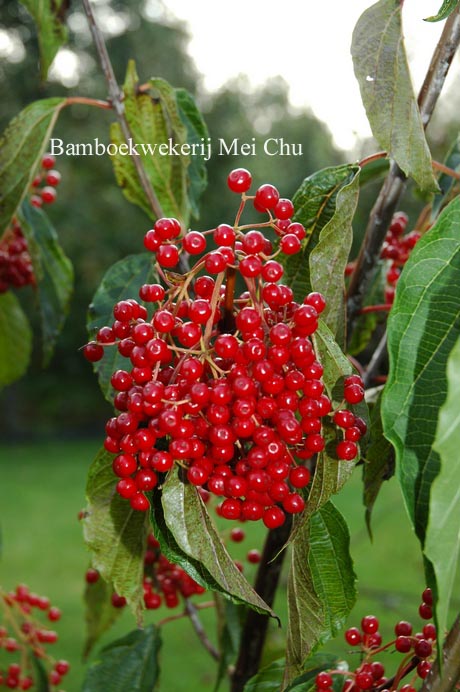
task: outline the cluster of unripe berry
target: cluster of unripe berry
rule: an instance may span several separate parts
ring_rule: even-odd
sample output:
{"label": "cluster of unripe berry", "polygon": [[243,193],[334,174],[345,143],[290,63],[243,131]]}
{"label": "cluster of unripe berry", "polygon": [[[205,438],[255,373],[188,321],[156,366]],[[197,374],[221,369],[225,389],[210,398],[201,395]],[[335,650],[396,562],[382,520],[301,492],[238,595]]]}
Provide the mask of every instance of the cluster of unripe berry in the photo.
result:
{"label": "cluster of unripe berry", "polygon": [[3,617],[0,621],[0,653],[5,652],[6,658],[16,659],[4,666],[0,664],[0,686],[10,689],[25,690],[31,689],[35,683],[35,669],[33,663],[33,658],[40,659],[48,675],[48,681],[51,688],[60,685],[62,678],[68,673],[70,666],[66,660],[56,660],[46,651],[46,646],[53,644],[58,640],[58,633],[42,621],[44,615],[49,623],[53,623],[59,620],[61,616],[60,610],[51,604],[49,598],[32,593],[27,586],[21,584],[16,587],[15,591],[5,593],[0,590],[0,600],[3,611]]}
{"label": "cluster of unripe berry", "polygon": [[[417,680],[424,680],[430,671],[436,648],[436,626],[432,623],[425,624],[420,632],[414,633],[412,624],[407,621],[399,621],[394,628],[395,638],[383,645],[379,630],[379,621],[375,616],[369,615],[362,619],[360,628],[352,627],[345,631],[345,640],[350,646],[359,648],[361,655],[360,663],[354,671],[323,671],[316,676],[316,692],[332,692],[334,680],[343,675],[344,680],[342,692],[359,692],[364,691],[377,692],[388,692],[392,690],[402,692],[416,692],[415,684]],[[392,650],[405,655],[392,677],[386,676],[384,665],[373,658],[383,652]],[[421,617],[426,620],[431,618],[432,592],[428,587],[422,594],[422,605],[419,610]],[[404,680],[410,675],[409,682]]]}
{"label": "cluster of unripe berry", "polygon": [[[117,490],[137,511],[149,509],[147,495],[176,463],[183,468],[183,477],[190,483],[224,499],[218,511],[226,519],[261,520],[270,530],[283,524],[286,515],[301,512],[306,504],[301,492],[311,480],[307,461],[325,449],[323,422],[326,418],[340,428],[339,439],[332,453],[339,459],[352,461],[359,454],[357,443],[366,430],[365,422],[348,409],[365,397],[361,378],[352,375],[344,380],[344,404],[334,412],[322,380],[323,368],[316,355],[312,340],[326,299],[314,291],[297,304],[289,286],[280,283],[284,267],[273,258],[279,253],[299,252],[305,232],[302,224],[290,221],[294,210],[291,200],[281,199],[273,185],[262,185],[253,196],[247,196],[252,176],[243,168],[229,174],[228,185],[232,191],[241,193],[241,203],[233,226],[224,224],[202,234],[192,230],[180,237],[180,225],[174,218],[159,219],[145,237],[145,246],[156,254],[156,265],[164,284],[146,284],[140,288],[139,297],[145,304],[156,303],[151,318],[147,307],[134,299],[118,301],[113,310],[114,322],[98,331],[95,339],[83,347],[86,358],[94,363],[102,358],[107,347],[116,347],[129,364],[111,375],[116,413],[106,424],[105,449],[114,454],[113,471],[119,478]],[[249,200],[269,217],[267,221],[248,227],[240,224],[241,213]],[[190,255],[201,253],[195,264],[181,276],[163,271],[176,266],[183,251]],[[275,252],[270,241],[259,229],[272,229],[281,239]],[[244,282],[244,290],[236,295],[236,275]],[[207,235],[215,243],[215,249],[207,249]]]}
{"label": "cluster of unripe berry", "polygon": [[[0,241],[0,293],[4,293],[11,288],[18,288],[36,283],[31,259],[26,238],[18,221],[14,219]],[[53,169],[56,159],[50,154],[45,154],[41,161],[41,171],[34,179],[32,183],[32,193],[30,197],[31,204],[37,207],[54,202],[56,198],[56,186],[60,183],[61,176],[59,172]]]}

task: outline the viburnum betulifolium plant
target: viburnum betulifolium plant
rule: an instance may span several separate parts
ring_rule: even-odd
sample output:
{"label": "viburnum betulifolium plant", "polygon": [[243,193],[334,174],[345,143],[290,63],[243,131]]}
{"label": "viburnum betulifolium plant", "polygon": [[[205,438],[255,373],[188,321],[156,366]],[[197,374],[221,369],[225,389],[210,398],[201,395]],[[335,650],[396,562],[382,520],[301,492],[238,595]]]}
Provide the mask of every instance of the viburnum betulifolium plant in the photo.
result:
{"label": "viburnum betulifolium plant", "polygon": [[[460,621],[452,608],[459,541],[460,252],[459,142],[455,142],[442,163],[433,160],[424,134],[460,40],[460,3],[446,0],[429,20],[446,22],[418,98],[414,95],[402,37],[402,1],[380,0],[363,12],[352,35],[351,53],[362,98],[379,151],[359,162],[324,168],[303,179],[294,195],[230,163],[220,194],[234,201],[234,219],[216,219],[212,228],[199,227],[199,206],[207,185],[206,161],[197,144],[208,141],[207,127],[191,95],[157,77],[142,83],[130,61],[122,89],[118,84],[89,0],[82,1],[108,86],[108,101],[76,96],[40,100],[30,104],[7,126],[0,151],[0,361],[0,381],[6,386],[26,373],[33,335],[19,297],[21,286],[32,285],[40,309],[44,363],[48,363],[69,307],[73,271],[45,212],[61,179],[48,144],[61,109],[81,104],[113,112],[109,152],[117,182],[126,198],[146,212],[146,224],[138,233],[138,251],[107,269],[88,311],[88,341],[77,355],[91,362],[113,413],[101,434],[101,449],[88,472],[86,506],[79,516],[92,561],[86,573],[87,655],[125,606],[134,612],[133,631],[104,648],[86,672],[84,692],[146,692],[169,682],[160,676],[162,628],[186,617],[216,666],[215,690],[221,685],[234,692],[266,690],[342,692],[452,692],[460,679]],[[383,483],[395,474],[423,556],[425,586],[418,614],[400,612],[391,637],[379,633],[379,620],[371,613],[350,627],[357,595],[348,527],[332,500],[354,473],[362,476],[366,524]],[[0,688],[59,690],[70,663],[49,659],[44,646],[56,635],[31,617],[33,608],[46,609],[28,587],[20,584],[14,592],[0,591],[4,609],[0,628]],[[40,29],[44,75],[66,35],[59,3],[26,4]],[[350,255],[363,186],[383,178],[355,257]],[[264,648],[278,588],[287,598],[287,616],[279,623],[285,640],[283,655]],[[266,539],[245,552],[256,578],[231,553],[255,524]],[[146,132],[151,144],[176,147],[168,157],[142,150],[132,158],[121,153],[123,145],[145,143]],[[342,631],[350,655],[345,660],[319,648]],[[209,636],[200,615],[205,608],[215,613],[218,637]],[[409,184],[419,200],[416,219],[405,208]]]}

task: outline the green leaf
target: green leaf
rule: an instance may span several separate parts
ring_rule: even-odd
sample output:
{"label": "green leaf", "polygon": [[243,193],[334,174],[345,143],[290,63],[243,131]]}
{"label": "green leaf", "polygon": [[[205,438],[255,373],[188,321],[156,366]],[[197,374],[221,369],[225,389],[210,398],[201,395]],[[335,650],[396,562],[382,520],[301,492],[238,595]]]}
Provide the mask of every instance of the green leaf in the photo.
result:
{"label": "green leaf", "polygon": [[101,635],[110,628],[122,613],[122,609],[114,607],[111,600],[114,590],[101,576],[95,583],[88,583],[85,590],[84,599],[86,608],[85,612],[86,628],[86,638],[83,652],[83,656],[86,658]]}
{"label": "green leaf", "polygon": [[32,656],[31,658],[35,673],[34,678],[34,689],[38,692],[50,692],[51,688],[50,687],[49,679],[44,665],[41,659],[37,658],[36,656]]}
{"label": "green leaf", "polygon": [[355,576],[349,550],[349,534],[345,520],[330,501],[316,512],[297,534],[292,544],[291,565],[288,581],[288,613],[287,654],[285,684],[289,683],[302,673],[304,662],[318,645],[333,637],[342,627],[356,599]]}
{"label": "green leaf", "polygon": [[[339,661],[338,657],[332,654],[324,653],[316,653],[309,657],[303,666],[304,672],[298,677],[296,677],[286,690],[285,692],[315,692],[316,688],[315,679],[318,673],[324,671],[342,669],[347,670],[345,662]],[[337,675],[332,675],[333,683],[332,688],[334,692],[341,692],[343,688],[344,678],[342,674]]]}
{"label": "green leaf", "polygon": [[365,508],[365,514],[366,522],[369,534],[372,538],[371,525],[371,514],[379,492],[383,483],[391,478],[394,474],[395,463],[393,447],[383,434],[381,415],[381,397],[379,397],[372,410],[369,435],[369,443],[366,452],[366,457],[363,469],[363,501]]}
{"label": "green leaf", "polygon": [[[337,668],[339,661],[336,655],[324,653],[310,655],[303,667],[303,672],[300,676],[295,678],[292,682],[285,690],[285,692],[306,692],[316,688],[315,679],[318,673],[323,671]],[[274,661],[262,669],[245,684],[244,692],[277,692],[281,689],[285,665],[285,659],[281,658]],[[341,681],[343,684],[343,677]]]}
{"label": "green leaf", "polygon": [[285,660],[283,657],[272,662],[267,666],[261,669],[255,676],[251,677],[245,685],[243,692],[279,692],[282,684],[285,666]]}
{"label": "green leaf", "polygon": [[222,597],[220,593],[214,593],[214,599],[216,607],[217,633],[220,657],[214,691],[217,692],[222,682],[227,676],[229,668],[234,662],[237,656],[240,644],[240,639],[242,626],[245,610],[238,605]]}
{"label": "green leaf", "polygon": [[[145,283],[150,283],[157,280],[151,254],[143,253],[136,255],[130,255],[111,266],[104,276],[95,294],[89,309],[87,327],[90,337],[93,338],[96,331],[101,327],[113,323],[113,308],[116,302],[130,298],[138,299],[140,287]],[[98,375],[100,387],[108,401],[112,402],[113,391],[110,384],[111,375],[116,369],[124,368],[127,363],[127,359],[120,355],[116,346],[106,347],[104,358],[96,364],[94,368]]]}
{"label": "green leaf", "polygon": [[309,255],[310,281],[313,289],[322,293],[326,299],[326,307],[322,315],[322,319],[332,332],[341,346],[345,346],[345,285],[344,274],[350,251],[353,237],[352,223],[359,196],[359,168],[350,182],[342,186],[337,193],[335,211],[331,219],[320,232],[318,242]]}
{"label": "green leaf", "polygon": [[73,270],[71,262],[64,253],[58,241],[58,237],[47,216],[43,211],[32,206],[27,202],[23,202],[20,218],[22,229],[29,245],[37,284],[37,290],[41,317],[43,352],[43,365],[46,366],[51,358],[56,340],[62,329],[69,308],[73,287]]}
{"label": "green leaf", "polygon": [[32,332],[27,318],[23,311],[17,297],[11,292],[11,291],[0,294],[0,388],[10,384],[24,375],[28,367],[32,349]]}
{"label": "green leaf", "polygon": [[88,669],[83,685],[82,692],[126,692],[151,692],[156,686],[159,676],[159,665],[158,656],[161,645],[160,631],[152,624],[142,630],[134,630],[127,635],[111,643],[101,650],[98,660]]}
{"label": "green leaf", "polygon": [[[184,226],[188,225],[190,210],[187,194],[187,170],[191,160],[188,154],[182,153],[181,146],[187,143],[187,129],[180,117],[174,89],[162,79],[153,79],[148,82],[150,87],[148,91],[138,92],[139,81],[134,62],[129,61],[125,82],[123,86],[125,113],[132,139],[165,216],[172,216],[181,221]],[[153,218],[153,213],[139,181],[131,157],[118,153],[111,157],[117,181],[129,201],[138,204]],[[111,137],[116,144],[125,143],[119,125],[111,125]]]}
{"label": "green leaf", "polygon": [[9,225],[14,214],[21,201],[28,192],[43,153],[60,111],[65,104],[65,98],[51,98],[32,103],[23,110],[9,123],[0,141],[0,238]]}
{"label": "green leaf", "polygon": [[[189,92],[184,89],[176,89],[175,94],[180,117],[187,130],[187,142],[192,148],[195,144],[199,153],[201,144],[207,145],[209,136],[208,130],[200,112],[197,107],[193,98]],[[198,204],[202,194],[206,188],[208,180],[205,157],[200,153],[191,155],[190,164],[187,170],[188,184],[188,196],[191,207],[192,214],[196,219],[199,218],[199,208]]]}
{"label": "green leaf", "polygon": [[433,448],[439,411],[446,398],[447,390],[446,366],[448,357],[460,333],[460,298],[458,288],[460,284],[460,198],[456,198],[441,214],[435,226],[421,238],[412,252],[399,280],[394,304],[388,319],[388,348],[390,363],[389,375],[382,399],[382,420],[384,433],[396,450],[397,474],[407,509],[417,535],[423,546],[428,519],[431,484],[440,471],[440,454]]}
{"label": "green leaf", "polygon": [[210,574],[216,585],[218,591],[235,602],[249,606],[258,612],[276,617],[273,611],[258,595],[234,563],[208,513],[205,505],[195,487],[182,481],[174,469],[168,476],[163,488],[161,499],[165,522],[181,551],[203,567],[206,572]]}
{"label": "green leaf", "polygon": [[422,120],[412,85],[403,40],[401,20],[401,4],[399,0],[381,0],[365,10],[359,19],[354,30],[351,49],[355,74],[359,84],[362,99],[373,134],[378,143],[396,162],[407,176],[412,177],[421,189],[434,192],[438,189],[432,168],[431,157],[425,137]]}
{"label": "green leaf", "polygon": [[41,71],[42,79],[46,79],[49,68],[58,50],[67,40],[67,29],[65,25],[65,16],[67,8],[67,4],[66,0],[21,0],[22,4],[25,6],[32,16],[37,26],[41,60]]}
{"label": "green leaf", "polygon": [[345,186],[351,183],[360,169],[355,165],[342,165],[323,169],[305,179],[293,198],[293,203],[296,210],[293,220],[303,224],[306,231],[306,237],[302,242],[302,251],[296,254],[288,256],[282,255],[278,259],[284,267],[284,282],[292,288],[296,300],[302,301],[306,294],[312,290],[312,283],[310,279],[308,258],[318,243],[321,231],[332,219],[336,211],[337,196],[339,191]]}
{"label": "green leaf", "polygon": [[437,22],[446,19],[459,5],[459,0],[443,0],[442,6],[440,8],[437,14],[433,16],[428,17],[423,21],[432,22]]}
{"label": "green leaf", "polygon": [[[444,208],[453,198],[459,194],[459,181],[446,173],[442,173],[438,179],[440,193],[434,196],[431,211],[431,221],[434,222],[442,208]],[[457,136],[444,161],[446,166],[458,172],[460,169],[460,137]]]}
{"label": "green leaf", "polygon": [[[383,312],[367,312],[358,316],[356,326],[352,334],[351,340],[348,346],[347,353],[351,355],[356,355],[361,353],[369,343],[376,329],[377,325],[386,321],[387,317],[387,313]],[[386,276],[388,265],[388,261],[379,260],[370,285],[369,289],[366,294],[363,307],[371,305],[379,305],[384,303]]]}
{"label": "green leaf", "polygon": [[131,509],[130,503],[119,496],[115,489],[117,479],[112,469],[113,456],[102,449],[96,457],[89,470],[87,482],[87,492],[88,508],[82,521],[85,541],[92,554],[92,566],[100,572],[104,580],[114,587],[116,593],[125,597],[139,619],[143,603],[143,592],[142,583],[145,551],[148,529],[148,521],[145,513]]}
{"label": "green leaf", "polygon": [[460,337],[449,355],[447,363],[447,378],[448,392],[446,400],[440,410],[437,428],[433,446],[440,458],[441,468],[431,487],[429,513],[425,544],[425,554],[433,566],[436,578],[437,594],[436,612],[438,631],[443,634],[447,628],[447,620],[460,549],[460,538],[458,522],[458,509],[460,505],[460,467],[458,453],[460,446],[460,415],[459,410],[460,390]]}

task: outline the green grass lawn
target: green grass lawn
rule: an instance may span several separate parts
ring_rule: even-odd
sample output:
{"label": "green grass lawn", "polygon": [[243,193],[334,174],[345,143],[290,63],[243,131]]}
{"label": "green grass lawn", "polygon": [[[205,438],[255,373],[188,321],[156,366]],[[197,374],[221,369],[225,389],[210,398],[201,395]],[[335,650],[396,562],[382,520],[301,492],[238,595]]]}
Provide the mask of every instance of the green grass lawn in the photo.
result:
{"label": "green grass lawn", "polygon": [[[98,448],[98,443],[90,441],[0,446],[2,476],[0,488],[0,522],[2,533],[2,558],[0,564],[0,583],[8,590],[20,582],[27,583],[33,591],[49,596],[64,612],[59,626],[60,642],[55,646],[56,657],[68,659],[73,666],[64,686],[67,692],[80,690],[85,668],[80,658],[84,637],[84,609],[82,597],[88,555],[84,546],[77,514],[84,505],[85,478],[88,467]],[[360,595],[349,624],[357,624],[364,614],[373,613],[382,620],[382,634],[390,636],[395,620],[413,618],[418,625],[417,607],[424,584],[422,566],[417,542],[410,528],[395,480],[385,485],[374,512],[374,542],[370,541],[364,524],[359,471],[337,499],[337,504],[349,523],[352,537],[352,548]],[[200,645],[188,621],[179,620],[163,626],[162,673],[162,689],[168,692],[212,692],[214,681],[214,665]],[[236,558],[243,559],[248,549],[260,545],[263,540],[263,530],[252,525],[245,543],[234,546]],[[102,640],[102,644],[126,633],[136,626],[129,612],[125,612],[115,626]],[[268,651],[270,655],[282,649],[284,632],[272,625]],[[211,639],[215,640],[213,612],[203,610],[203,620]],[[347,650],[340,636],[327,647],[344,656]],[[285,624],[286,612],[282,588],[275,607]],[[157,621],[170,614],[162,610],[147,616],[147,621]],[[245,570],[251,575],[255,568],[246,565]]]}

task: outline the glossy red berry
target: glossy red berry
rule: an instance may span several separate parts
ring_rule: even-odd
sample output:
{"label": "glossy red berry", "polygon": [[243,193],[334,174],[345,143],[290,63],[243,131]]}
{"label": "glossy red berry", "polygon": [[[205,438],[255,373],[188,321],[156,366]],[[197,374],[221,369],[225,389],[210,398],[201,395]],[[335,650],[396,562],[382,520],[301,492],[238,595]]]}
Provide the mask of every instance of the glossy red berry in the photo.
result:
{"label": "glossy red berry", "polygon": [[361,625],[362,631],[366,634],[373,634],[378,631],[379,623],[378,619],[372,615],[368,615],[363,617],[361,621]]}
{"label": "glossy red berry", "polygon": [[269,184],[265,184],[260,186],[257,190],[255,195],[254,204],[255,208],[259,211],[266,211],[270,209],[274,209],[279,199],[279,193],[277,189],[273,185]]}
{"label": "glossy red berry", "polygon": [[315,681],[317,689],[322,690],[326,689],[331,687],[333,683],[333,678],[329,673],[325,672],[321,672],[316,675]]}
{"label": "glossy red berry", "polygon": [[345,633],[345,638],[347,643],[351,646],[356,646],[361,643],[362,639],[361,633],[359,629],[355,627],[350,627],[352,628],[347,629]]}
{"label": "glossy red berry", "polygon": [[232,192],[239,193],[243,193],[248,191],[251,185],[252,181],[252,177],[249,171],[243,168],[239,168],[231,171],[228,176],[227,180],[227,184],[229,188]]}
{"label": "glossy red berry", "polygon": [[339,442],[336,448],[337,457],[342,460],[351,461],[356,458],[358,453],[358,449],[356,443],[348,440],[344,440]]}

